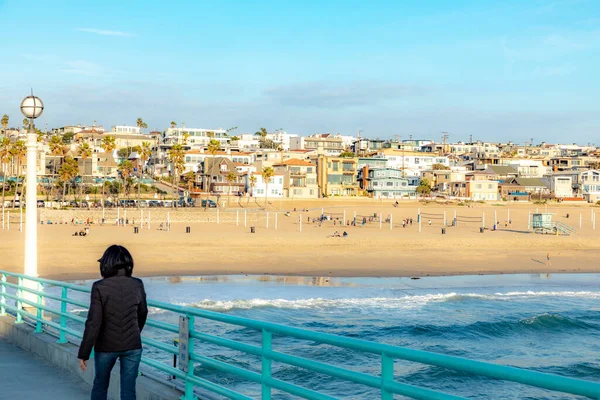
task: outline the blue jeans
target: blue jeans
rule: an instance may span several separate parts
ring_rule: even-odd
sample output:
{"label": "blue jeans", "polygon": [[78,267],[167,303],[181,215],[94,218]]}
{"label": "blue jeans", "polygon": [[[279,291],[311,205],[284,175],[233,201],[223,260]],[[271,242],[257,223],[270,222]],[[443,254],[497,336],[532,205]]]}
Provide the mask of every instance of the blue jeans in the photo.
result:
{"label": "blue jeans", "polygon": [[142,349],[137,349],[120,352],[95,352],[94,360],[95,368],[95,376],[91,396],[91,400],[106,400],[110,379],[111,372],[118,358],[120,362],[120,382],[121,400],[136,400],[136,381],[142,354]]}

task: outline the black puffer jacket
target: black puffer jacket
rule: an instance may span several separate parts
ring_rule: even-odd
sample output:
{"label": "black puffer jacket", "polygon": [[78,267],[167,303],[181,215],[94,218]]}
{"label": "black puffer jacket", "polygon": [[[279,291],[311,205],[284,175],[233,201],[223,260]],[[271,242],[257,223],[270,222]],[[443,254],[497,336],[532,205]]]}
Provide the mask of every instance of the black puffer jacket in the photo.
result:
{"label": "black puffer jacket", "polygon": [[88,360],[93,347],[98,352],[118,352],[142,348],[141,339],[141,332],[145,324],[148,313],[144,285],[140,279],[125,276],[125,270],[119,270],[117,275],[97,281],[93,284],[91,292],[91,301],[83,338],[79,350],[78,359]]}

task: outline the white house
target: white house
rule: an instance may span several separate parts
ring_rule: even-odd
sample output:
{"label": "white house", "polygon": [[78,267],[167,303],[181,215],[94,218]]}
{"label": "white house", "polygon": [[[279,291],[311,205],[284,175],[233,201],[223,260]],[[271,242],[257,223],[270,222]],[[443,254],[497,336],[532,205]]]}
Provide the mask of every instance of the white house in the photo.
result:
{"label": "white house", "polygon": [[254,150],[259,149],[259,138],[257,135],[249,134],[242,134],[237,136],[240,140],[230,142],[233,146],[237,146],[239,149]]}
{"label": "white house", "polygon": [[224,129],[211,129],[179,127],[167,128],[164,135],[165,143],[183,143],[183,135],[187,133],[187,144],[193,148],[198,148],[207,146],[211,139],[214,139],[220,142],[222,148],[229,143],[230,138],[229,137]]}
{"label": "white house", "polygon": [[546,175],[542,180],[547,183],[550,188],[551,193],[557,198],[566,198],[574,197],[573,188],[573,179],[571,176],[557,175],[551,174],[553,175]]}
{"label": "white house", "polygon": [[137,135],[141,133],[141,128],[136,126],[118,125],[116,126],[112,126],[111,131],[111,132],[115,133],[132,134],[133,134]]}
{"label": "white house", "polygon": [[409,176],[420,177],[423,170],[431,170],[434,164],[440,164],[450,168],[450,162],[448,156],[441,156],[431,153],[405,152],[389,149],[385,149],[377,155],[386,158],[388,161],[387,166],[395,169],[404,170],[404,176]]}
{"label": "white house", "polygon": [[600,171],[596,170],[590,170],[581,173],[581,189],[584,199],[589,202],[593,202],[600,201]]}
{"label": "white house", "polygon": [[[267,190],[268,190],[268,199],[278,198],[282,198],[284,193],[284,174],[278,173],[271,177],[268,184],[268,188],[259,171],[251,174],[246,175],[246,191],[250,193],[254,197],[259,198],[263,198],[267,196]],[[256,181],[253,187],[251,187],[250,176],[255,177]]]}
{"label": "white house", "polygon": [[506,162],[506,165],[511,166],[517,170],[519,177],[528,178],[542,178],[548,171],[548,167],[544,166],[542,160],[522,159],[511,159]]}

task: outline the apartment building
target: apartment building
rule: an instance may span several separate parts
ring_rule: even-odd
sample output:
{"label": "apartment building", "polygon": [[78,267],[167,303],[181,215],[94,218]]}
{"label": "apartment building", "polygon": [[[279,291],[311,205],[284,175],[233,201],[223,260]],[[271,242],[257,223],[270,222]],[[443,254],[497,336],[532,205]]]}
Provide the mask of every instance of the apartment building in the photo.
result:
{"label": "apartment building", "polygon": [[[391,168],[364,168],[359,174],[359,180],[366,180],[367,184],[365,188],[371,197],[382,198],[388,198],[409,197],[416,196],[417,193],[418,179],[413,177],[402,177],[402,171]],[[368,175],[365,177],[361,176],[364,172]]]}
{"label": "apartment building", "polygon": [[354,196],[358,195],[359,186],[358,181],[358,158],[352,158],[330,157],[321,156],[317,160],[317,172],[318,186],[320,191],[320,195],[325,196]]}
{"label": "apartment building", "polygon": [[306,137],[290,137],[290,150],[315,150],[318,155],[331,156],[337,156],[345,150],[346,146],[343,138],[341,135],[323,134],[317,134]]}
{"label": "apartment building", "polygon": [[296,198],[300,199],[311,198],[318,198],[319,192],[319,188],[317,182],[317,165],[309,161],[298,159],[289,159],[280,164],[273,165],[275,173],[284,176],[284,196],[288,198]]}

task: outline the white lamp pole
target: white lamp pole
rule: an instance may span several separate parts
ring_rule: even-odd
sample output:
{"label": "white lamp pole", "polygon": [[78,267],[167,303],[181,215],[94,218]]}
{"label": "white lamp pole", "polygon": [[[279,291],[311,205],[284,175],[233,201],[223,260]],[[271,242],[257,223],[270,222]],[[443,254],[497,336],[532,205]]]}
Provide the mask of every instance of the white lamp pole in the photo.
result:
{"label": "white lamp pole", "polygon": [[25,244],[24,267],[24,274],[31,276],[38,276],[37,261],[37,173],[36,169],[37,137],[33,120],[42,114],[44,106],[41,100],[37,97],[31,95],[23,99],[20,106],[21,111],[25,117],[30,120],[27,136],[27,156],[26,163],[27,167],[26,178],[26,233]]}

